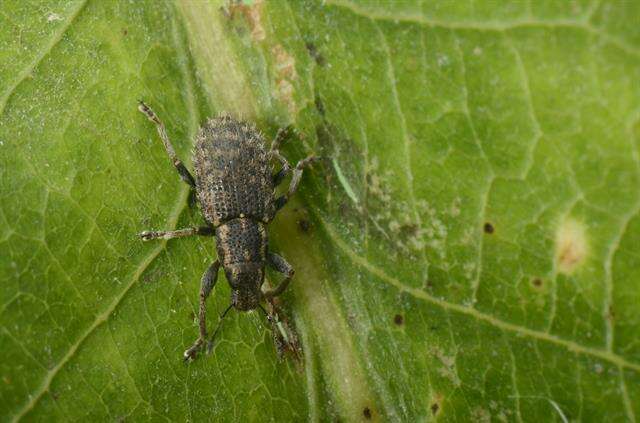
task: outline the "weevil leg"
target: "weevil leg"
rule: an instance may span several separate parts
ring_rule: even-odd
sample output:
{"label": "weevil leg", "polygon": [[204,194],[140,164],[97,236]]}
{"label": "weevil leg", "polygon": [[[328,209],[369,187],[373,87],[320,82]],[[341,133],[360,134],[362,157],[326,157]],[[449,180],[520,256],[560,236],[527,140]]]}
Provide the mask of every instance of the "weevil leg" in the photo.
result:
{"label": "weevil leg", "polygon": [[267,312],[260,304],[259,306],[260,310],[264,313],[271,330],[274,343],[279,360],[282,360],[287,349],[287,342],[285,337],[283,333],[278,326],[280,324],[277,313],[275,311],[275,306],[268,299],[268,303],[274,311],[271,313]]}
{"label": "weevil leg", "polygon": [[271,152],[272,157],[280,161],[282,168],[277,173],[272,176],[274,186],[278,186],[282,181],[291,171],[291,167],[289,163],[285,157],[283,157],[279,151]]}
{"label": "weevil leg", "polygon": [[289,127],[281,128],[279,129],[271,144],[270,153],[276,151],[278,151],[280,147],[280,144],[287,138],[291,131],[292,127],[288,126]]}
{"label": "weevil leg", "polygon": [[264,298],[268,300],[269,299],[278,296],[283,293],[289,284],[295,272],[291,265],[282,257],[274,253],[268,253],[267,259],[267,263],[274,269],[279,272],[285,275],[285,278],[281,281],[279,285],[273,289],[267,291],[263,293]]}
{"label": "weevil leg", "polygon": [[201,287],[199,299],[199,337],[191,347],[184,352],[184,360],[187,361],[196,357],[197,351],[201,348],[207,337],[206,324],[206,301],[217,281],[217,277],[220,266],[219,260],[212,263],[203,275],[201,281]]}
{"label": "weevil leg", "polygon": [[207,344],[207,354],[211,351],[213,347],[213,343],[218,332],[221,326],[222,321],[233,306],[233,303],[231,303],[220,316],[218,323],[210,339]]}
{"label": "weevil leg", "polygon": [[158,132],[167,153],[174,166],[178,172],[182,180],[195,189],[195,180],[191,174],[177,156],[168,136],[164,125],[151,108],[141,101],[139,101],[139,105],[138,107],[139,111],[146,115],[148,119],[156,124]]}
{"label": "weevil leg", "polygon": [[269,153],[270,158],[277,159],[280,163],[282,167],[279,172],[273,175],[273,180],[274,186],[278,186],[291,170],[291,166],[285,157],[280,153],[279,148],[281,143],[288,135],[290,131],[289,127],[285,128],[281,128],[276,135],[271,145]]}
{"label": "weevil leg", "polygon": [[212,227],[206,226],[198,227],[187,228],[171,231],[144,231],[138,234],[138,235],[142,240],[147,241],[155,239],[164,239],[169,240],[169,239],[185,237],[197,235],[202,236],[214,236],[214,231]]}
{"label": "weevil leg", "polygon": [[277,305],[275,298],[267,300],[268,311],[261,307],[267,316],[268,321],[271,326],[274,342],[279,359],[282,360],[287,352],[291,352],[299,368],[301,364],[301,349],[298,338],[295,332],[289,324],[287,317]]}
{"label": "weevil leg", "polygon": [[279,197],[275,201],[275,210],[276,212],[284,206],[292,195],[296,192],[299,183],[303,173],[304,167],[309,165],[314,162],[320,160],[320,158],[312,155],[304,159],[299,161],[293,171],[293,176],[288,189],[287,193]]}

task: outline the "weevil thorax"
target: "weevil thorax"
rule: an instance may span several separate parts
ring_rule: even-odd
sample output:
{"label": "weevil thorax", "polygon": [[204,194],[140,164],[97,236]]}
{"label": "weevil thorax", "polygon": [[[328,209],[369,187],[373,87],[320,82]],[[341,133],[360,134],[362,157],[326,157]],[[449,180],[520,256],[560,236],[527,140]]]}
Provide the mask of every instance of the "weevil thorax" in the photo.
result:
{"label": "weevil thorax", "polygon": [[222,224],[216,228],[217,252],[225,272],[226,277],[232,289],[231,301],[235,308],[243,311],[257,308],[261,297],[261,287],[264,280],[267,249],[267,232],[263,223],[250,218],[237,218]]}

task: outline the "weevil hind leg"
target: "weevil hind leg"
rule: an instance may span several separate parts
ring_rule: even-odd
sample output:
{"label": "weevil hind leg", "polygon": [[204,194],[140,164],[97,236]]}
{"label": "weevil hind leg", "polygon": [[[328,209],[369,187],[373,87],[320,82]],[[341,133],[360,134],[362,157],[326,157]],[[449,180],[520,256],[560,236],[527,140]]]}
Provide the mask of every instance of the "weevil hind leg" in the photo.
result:
{"label": "weevil hind leg", "polygon": [[285,314],[278,307],[274,298],[265,301],[270,311],[266,311],[261,305],[261,308],[267,317],[268,322],[271,328],[274,343],[279,360],[283,360],[288,352],[291,353],[296,363],[297,370],[302,371],[301,362],[302,357],[301,352],[301,347],[297,335],[291,326]]}
{"label": "weevil hind leg", "polygon": [[201,288],[199,298],[199,336],[192,346],[184,352],[183,356],[185,361],[195,358],[199,350],[204,344],[207,336],[206,323],[206,301],[217,281],[217,277],[220,266],[219,260],[217,260],[210,265],[203,275],[201,281]]}
{"label": "weevil hind leg", "polygon": [[195,189],[191,189],[189,193],[188,200],[188,206],[191,212],[198,209],[198,203],[199,201],[197,193]]}
{"label": "weevil hind leg", "polygon": [[139,101],[138,110],[146,116],[151,121],[156,124],[157,130],[162,141],[165,149],[172,163],[178,172],[182,180],[188,184],[193,188],[195,188],[195,180],[191,174],[177,156],[174,148],[169,138],[164,125],[151,108],[142,101]]}

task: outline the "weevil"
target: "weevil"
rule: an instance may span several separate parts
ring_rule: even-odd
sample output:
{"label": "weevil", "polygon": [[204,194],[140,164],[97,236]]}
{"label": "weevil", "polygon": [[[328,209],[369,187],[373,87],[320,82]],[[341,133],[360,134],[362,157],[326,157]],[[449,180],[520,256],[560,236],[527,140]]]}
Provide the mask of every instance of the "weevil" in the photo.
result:
{"label": "weevil", "polygon": [[[138,234],[143,240],[166,239],[198,235],[203,236],[215,236],[216,242],[217,258],[202,275],[199,299],[199,336],[192,346],[183,353],[185,361],[196,357],[198,351],[206,344],[209,351],[223,318],[232,307],[240,311],[260,309],[272,320],[261,305],[261,301],[273,299],[284,292],[294,275],[294,269],[284,258],[269,249],[267,227],[276,214],[296,191],[305,167],[318,160],[317,156],[311,155],[299,161],[293,169],[279,150],[280,145],[287,133],[287,129],[280,129],[267,151],[263,135],[251,123],[239,121],[225,114],[207,120],[200,128],[195,140],[194,159],[195,179],[177,156],[162,122],[148,105],[140,100],[138,108],[156,127],[167,154],[182,180],[194,189],[207,225],[170,231],[145,231]],[[221,266],[231,289],[231,301],[221,316],[218,325],[211,338],[207,342],[206,301],[216,283]],[[284,278],[275,288],[262,291],[266,265],[283,274]],[[292,177],[287,192],[276,197],[275,189],[292,171]],[[271,160],[279,161],[281,167],[278,172],[272,173]]]}

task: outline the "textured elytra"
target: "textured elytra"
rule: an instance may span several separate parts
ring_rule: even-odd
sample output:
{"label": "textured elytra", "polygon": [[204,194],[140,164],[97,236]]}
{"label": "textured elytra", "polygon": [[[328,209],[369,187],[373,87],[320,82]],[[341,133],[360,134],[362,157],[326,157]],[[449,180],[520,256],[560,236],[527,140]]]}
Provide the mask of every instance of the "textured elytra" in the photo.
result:
{"label": "textured elytra", "polygon": [[241,217],[247,217],[267,222],[273,214],[272,198],[274,189],[270,171],[268,156],[264,146],[264,139],[254,126],[245,122],[239,122],[225,114],[217,118],[210,119],[200,128],[194,150],[194,165],[196,176],[196,188],[205,218],[215,227],[230,219]]}

